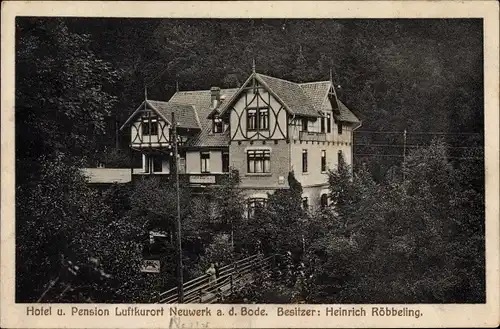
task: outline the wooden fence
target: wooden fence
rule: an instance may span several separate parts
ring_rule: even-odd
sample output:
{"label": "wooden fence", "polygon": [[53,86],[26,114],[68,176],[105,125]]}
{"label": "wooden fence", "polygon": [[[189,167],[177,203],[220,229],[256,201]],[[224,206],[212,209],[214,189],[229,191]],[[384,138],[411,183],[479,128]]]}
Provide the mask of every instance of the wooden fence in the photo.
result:
{"label": "wooden fence", "polygon": [[[272,268],[274,263],[274,255],[265,257],[261,254],[256,254],[219,268],[219,276],[215,282],[209,283],[209,275],[203,275],[186,282],[183,285],[184,295],[184,299],[183,303],[213,303],[223,300],[245,285],[254,281],[255,276]],[[159,303],[178,303],[178,288],[175,287],[160,294],[159,299]]]}

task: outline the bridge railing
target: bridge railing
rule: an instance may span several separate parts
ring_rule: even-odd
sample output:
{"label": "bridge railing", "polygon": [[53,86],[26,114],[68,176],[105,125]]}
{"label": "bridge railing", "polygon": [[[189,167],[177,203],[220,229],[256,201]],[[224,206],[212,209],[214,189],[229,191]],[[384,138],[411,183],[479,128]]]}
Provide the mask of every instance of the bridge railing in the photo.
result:
{"label": "bridge railing", "polygon": [[[221,300],[225,297],[231,295],[237,289],[244,285],[245,281],[249,282],[253,280],[253,274],[256,272],[264,272],[272,267],[274,260],[274,256],[269,256],[265,257],[261,254],[256,254],[249,257],[245,258],[224,266],[219,269],[219,276],[215,282],[210,282],[208,274],[203,275],[186,282],[183,285],[184,296],[183,303],[210,303]],[[177,286],[160,294],[159,303],[174,303],[178,302],[178,295]]]}

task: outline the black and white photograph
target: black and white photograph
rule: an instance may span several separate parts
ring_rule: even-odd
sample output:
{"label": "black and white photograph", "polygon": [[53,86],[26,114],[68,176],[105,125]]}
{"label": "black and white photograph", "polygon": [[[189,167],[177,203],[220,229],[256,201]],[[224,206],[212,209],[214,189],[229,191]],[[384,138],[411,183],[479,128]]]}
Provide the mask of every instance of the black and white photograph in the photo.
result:
{"label": "black and white photograph", "polygon": [[[15,174],[15,303],[56,304],[348,304],[408,304],[486,304],[486,248],[485,75],[484,20],[480,18],[228,18],[34,16],[15,16],[14,148]],[[127,313],[127,305],[116,308]]]}

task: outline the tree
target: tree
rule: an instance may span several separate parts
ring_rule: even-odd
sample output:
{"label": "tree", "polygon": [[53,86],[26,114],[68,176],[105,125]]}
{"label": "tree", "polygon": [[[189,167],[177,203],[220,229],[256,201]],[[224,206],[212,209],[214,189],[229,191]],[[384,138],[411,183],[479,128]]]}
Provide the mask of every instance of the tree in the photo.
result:
{"label": "tree", "polygon": [[[88,35],[80,35],[69,32],[65,23],[59,19],[20,18],[16,22],[17,33],[16,56],[17,69],[16,76],[16,157],[20,161],[16,164],[25,170],[21,170],[22,175],[18,175],[21,183],[31,174],[35,175],[36,163],[27,159],[36,159],[39,155],[70,151],[74,155],[92,155],[91,151],[104,131],[104,120],[116,102],[116,97],[106,92],[120,76],[119,72],[113,69],[109,63],[98,58],[89,48],[90,39]],[[32,164],[34,168],[24,167]]]}
{"label": "tree", "polygon": [[[82,156],[89,155],[98,135],[103,132],[103,120],[117,99],[105,91],[120,76],[108,63],[99,59],[88,48],[90,40],[88,36],[71,33],[61,19],[51,19],[19,18],[16,22],[16,62],[18,66],[16,73],[16,256],[16,299],[20,301],[36,301],[43,296],[56,301],[64,298],[75,287],[71,280],[77,268],[87,269],[87,278],[81,280],[95,286],[97,280],[110,277],[107,256],[99,266],[88,259],[95,259],[105,245],[109,251],[118,252],[109,244],[111,232],[122,238],[134,232],[126,223],[112,221],[107,205],[101,201],[97,192],[88,188],[80,170],[84,164]],[[50,279],[65,285],[61,292],[53,296],[49,295],[58,287],[52,285],[46,286]],[[133,242],[126,246],[119,244],[121,253],[132,253],[135,247]],[[81,292],[89,298],[95,298],[92,287],[86,286]],[[134,259],[130,258],[129,266],[133,268]]]}
{"label": "tree", "polygon": [[[462,184],[463,173],[447,159],[446,146],[441,142],[435,142],[429,147],[416,150],[410,154],[404,168],[406,180],[396,179],[387,182],[375,183],[366,173],[358,172],[352,176],[340,166],[337,172],[330,174],[330,182],[333,196],[339,197],[338,191],[353,191],[337,200],[333,200],[334,210],[325,210],[319,219],[311,222],[310,233],[315,235],[316,239],[306,259],[311,275],[307,299],[311,302],[359,303],[366,302],[401,303],[424,302],[438,303],[453,302],[479,302],[484,300],[484,210],[480,195],[466,184]],[[477,205],[468,204],[471,197]]]}
{"label": "tree", "polygon": [[[85,177],[79,174],[79,164],[67,165],[64,155],[60,154],[55,158],[47,159],[41,158],[40,178],[28,185],[17,186],[17,197],[23,201],[17,204],[16,239],[16,299],[23,302],[36,301],[43,296],[43,301],[118,301],[133,300],[142,296],[131,288],[138,275],[141,258],[138,236],[141,229],[140,225],[115,213],[107,202],[109,195],[104,198],[98,190],[89,188]],[[51,280],[58,284],[42,294]]]}
{"label": "tree", "polygon": [[301,227],[305,222],[307,218],[307,214],[302,208],[302,188],[299,182],[295,178],[292,172],[288,176],[290,188],[278,190],[274,193],[269,195],[267,205],[257,208],[253,217],[242,221],[239,229],[237,241],[241,241],[242,245],[251,253],[259,251],[267,252],[271,251],[274,253],[281,254],[290,251],[301,253],[302,247],[302,231]]}

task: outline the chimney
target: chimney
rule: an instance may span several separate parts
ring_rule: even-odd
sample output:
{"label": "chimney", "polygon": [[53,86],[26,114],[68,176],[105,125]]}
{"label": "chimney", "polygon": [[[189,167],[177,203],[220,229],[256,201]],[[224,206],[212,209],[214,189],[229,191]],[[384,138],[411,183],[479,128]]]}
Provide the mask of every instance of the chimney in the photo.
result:
{"label": "chimney", "polygon": [[211,100],[212,108],[216,108],[220,102],[220,87],[211,87],[210,91],[211,93]]}

